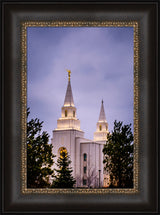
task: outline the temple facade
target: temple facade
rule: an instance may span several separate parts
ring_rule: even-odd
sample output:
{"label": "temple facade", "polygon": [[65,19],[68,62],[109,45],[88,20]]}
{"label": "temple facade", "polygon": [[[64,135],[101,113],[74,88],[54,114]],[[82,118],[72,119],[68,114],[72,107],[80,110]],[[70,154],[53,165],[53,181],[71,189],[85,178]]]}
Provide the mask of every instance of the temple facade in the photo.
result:
{"label": "temple facade", "polygon": [[[103,153],[102,151],[107,139],[108,127],[108,122],[107,124],[105,113],[103,101],[102,100],[100,111],[99,119],[96,126],[96,130],[94,133],[94,139],[92,140],[86,139],[84,136],[84,131],[81,130],[80,125],[80,121],[77,117],[77,110],[74,103],[72,91],[70,76],[72,72],[68,71],[68,84],[64,101],[64,103],[61,109],[61,117],[57,121],[57,128],[53,130],[53,136],[51,140],[53,147],[53,154],[56,155],[55,159],[55,163],[60,155],[61,150],[66,150],[70,156],[71,162],[71,166],[73,170],[73,176],[76,180],[75,188],[76,187],[96,188],[101,187],[109,187],[109,177],[108,172],[104,171],[103,158]],[[54,164],[53,168],[56,168],[56,164]]]}

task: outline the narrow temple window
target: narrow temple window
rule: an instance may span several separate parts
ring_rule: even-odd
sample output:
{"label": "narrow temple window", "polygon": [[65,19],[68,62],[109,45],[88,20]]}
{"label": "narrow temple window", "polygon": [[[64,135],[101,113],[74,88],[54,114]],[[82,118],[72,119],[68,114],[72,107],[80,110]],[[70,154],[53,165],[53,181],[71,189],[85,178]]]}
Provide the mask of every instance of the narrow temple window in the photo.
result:
{"label": "narrow temple window", "polygon": [[86,179],[83,179],[83,185],[86,185],[87,183]]}
{"label": "narrow temple window", "polygon": [[84,174],[86,174],[87,167],[85,165],[84,168]]}
{"label": "narrow temple window", "polygon": [[84,161],[88,160],[87,159],[87,155],[88,154],[84,153]]}

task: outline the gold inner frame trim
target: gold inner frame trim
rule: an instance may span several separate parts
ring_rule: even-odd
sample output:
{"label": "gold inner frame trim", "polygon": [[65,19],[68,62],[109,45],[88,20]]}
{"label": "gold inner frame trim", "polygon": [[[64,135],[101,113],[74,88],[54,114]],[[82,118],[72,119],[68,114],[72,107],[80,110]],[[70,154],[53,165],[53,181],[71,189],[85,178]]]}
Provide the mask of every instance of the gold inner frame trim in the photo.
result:
{"label": "gold inner frame trim", "polygon": [[[101,194],[111,193],[128,194],[133,194],[139,192],[139,164],[138,159],[139,145],[138,108],[138,97],[139,87],[138,83],[139,61],[139,29],[137,21],[120,21],[116,22],[112,21],[97,21],[93,22],[73,21],[59,21],[61,22],[55,21],[47,22],[35,21],[21,22],[21,100],[22,104],[21,115],[22,140],[21,151],[21,190],[23,194],[43,193],[44,194],[56,194],[71,193],[88,194],[92,193]],[[27,188],[27,147],[26,142],[27,120],[27,27],[133,27],[134,29],[134,158],[133,179],[133,183],[134,187],[129,189],[123,188],[118,188],[110,189],[112,188],[86,189],[75,188],[69,189],[44,188],[41,189],[37,188],[34,189]]]}

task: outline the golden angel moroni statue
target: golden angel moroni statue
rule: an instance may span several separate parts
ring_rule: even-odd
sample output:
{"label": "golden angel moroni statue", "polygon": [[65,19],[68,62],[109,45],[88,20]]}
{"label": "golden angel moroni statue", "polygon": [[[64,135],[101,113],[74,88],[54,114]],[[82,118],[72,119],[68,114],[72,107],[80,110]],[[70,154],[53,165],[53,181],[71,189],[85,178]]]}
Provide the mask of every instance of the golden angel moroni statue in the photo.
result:
{"label": "golden angel moroni statue", "polygon": [[71,71],[69,70],[67,70],[68,74],[68,79],[70,82]]}

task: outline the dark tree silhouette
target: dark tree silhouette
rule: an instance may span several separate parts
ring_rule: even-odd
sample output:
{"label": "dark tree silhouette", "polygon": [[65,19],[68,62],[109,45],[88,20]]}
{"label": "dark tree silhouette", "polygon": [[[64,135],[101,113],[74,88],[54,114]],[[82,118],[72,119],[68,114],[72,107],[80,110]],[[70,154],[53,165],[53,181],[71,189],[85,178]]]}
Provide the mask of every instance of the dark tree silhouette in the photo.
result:
{"label": "dark tree silhouette", "polygon": [[[43,122],[40,122],[38,118],[34,119],[31,119],[27,124],[27,187],[30,188],[39,188],[50,187],[50,183],[49,180],[53,175],[53,170],[50,168],[53,164],[53,160],[54,156],[52,153],[52,145],[48,144],[49,138],[49,136],[47,132],[41,132]],[[29,109],[27,109],[27,116],[30,114]]]}
{"label": "dark tree silhouette", "polygon": [[73,188],[73,187],[76,182],[72,175],[73,170],[72,169],[72,168],[68,166],[71,164],[71,161],[69,156],[66,150],[61,150],[60,155],[60,156],[57,161],[57,163],[58,169],[55,169],[55,170],[57,173],[55,177],[55,181],[54,179],[52,186],[54,188]]}
{"label": "dark tree silhouette", "polygon": [[115,121],[114,124],[114,128],[113,132],[108,134],[106,143],[103,150],[104,155],[104,159],[103,163],[105,164],[105,169],[109,172],[110,176],[110,180],[111,184],[110,187],[114,187],[115,186],[121,188],[132,188],[133,186],[133,135],[131,129],[131,124],[127,125],[121,125],[124,123]]}

